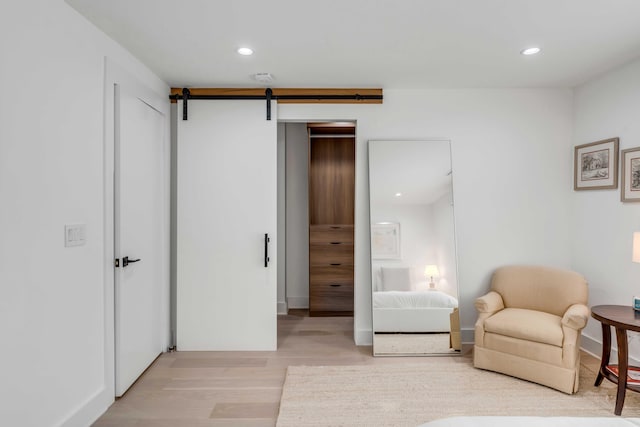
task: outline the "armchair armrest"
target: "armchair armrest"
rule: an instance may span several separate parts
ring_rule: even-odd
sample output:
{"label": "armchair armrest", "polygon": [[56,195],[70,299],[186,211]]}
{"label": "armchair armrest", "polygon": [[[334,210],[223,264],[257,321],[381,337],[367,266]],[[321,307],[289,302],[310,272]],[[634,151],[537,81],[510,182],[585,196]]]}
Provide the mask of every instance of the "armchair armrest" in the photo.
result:
{"label": "armchair armrest", "polygon": [[479,347],[484,347],[484,321],[489,317],[500,310],[504,309],[504,302],[501,295],[495,291],[491,291],[475,300],[475,307],[479,314],[475,326],[475,345]]}
{"label": "armchair armrest", "polygon": [[561,321],[562,328],[564,336],[563,341],[563,366],[568,367],[576,367],[579,360],[579,351],[580,331],[586,326],[590,312],[589,308],[585,305],[581,304],[574,304],[567,309]]}
{"label": "armchair armrest", "polygon": [[476,299],[475,302],[475,307],[478,312],[482,314],[490,315],[500,310],[504,309],[504,303],[501,295],[494,291],[490,291],[490,292],[483,296]]}
{"label": "armchair armrest", "polygon": [[582,329],[586,326],[590,313],[590,311],[588,307],[582,304],[574,304],[568,308],[564,315],[562,319],[562,325],[575,330],[578,331]]}

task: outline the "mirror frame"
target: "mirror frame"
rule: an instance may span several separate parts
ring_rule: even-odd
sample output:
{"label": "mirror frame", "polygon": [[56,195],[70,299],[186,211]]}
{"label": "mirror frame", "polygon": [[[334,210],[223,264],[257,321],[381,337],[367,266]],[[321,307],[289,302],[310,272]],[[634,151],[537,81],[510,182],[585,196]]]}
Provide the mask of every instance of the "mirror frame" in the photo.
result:
{"label": "mirror frame", "polygon": [[[371,254],[370,261],[371,271],[372,349],[374,356],[415,356],[438,355],[461,355],[459,311],[459,302],[460,288],[458,278],[457,240],[454,201],[453,165],[451,141],[443,138],[436,139],[404,140],[368,140],[369,209]],[[448,295],[455,300],[456,311],[450,307],[446,310],[441,309],[431,310],[413,310],[393,311],[400,314],[400,322],[407,322],[401,331],[377,334],[379,339],[383,336],[393,336],[394,343],[385,345],[384,351],[376,351],[376,324],[380,325],[379,317],[381,310],[375,308],[377,286],[381,286],[381,274],[375,266],[383,262],[391,266],[395,264],[402,269],[407,267],[402,258],[401,242],[403,227],[396,217],[385,218],[383,222],[376,214],[374,207],[375,166],[372,147],[384,144],[401,144],[403,143],[422,144],[445,143],[448,161],[444,170],[448,169],[447,187],[435,200],[440,200],[448,194],[451,208],[450,217],[450,263],[448,271],[455,281],[454,288],[455,297]],[[441,351],[422,351],[431,346],[430,342],[423,343],[419,340],[432,340],[434,336],[443,334],[432,333],[420,326],[413,328],[412,323],[430,321],[432,315],[435,327],[439,331],[446,327],[448,334],[449,348]],[[416,267],[412,265],[414,279],[409,278],[411,290],[422,285],[415,285]],[[420,297],[435,296],[435,293],[428,295],[421,286],[418,293]],[[386,253],[398,256],[378,257],[374,258],[374,254]],[[384,230],[387,234],[373,231],[377,224],[379,230]],[[399,234],[392,236],[390,230],[397,230]],[[442,337],[438,337],[438,346],[442,346]],[[425,260],[420,266],[423,270],[427,263]],[[430,207],[434,201],[423,204]],[[404,345],[408,345],[404,350],[398,345]],[[431,287],[435,286],[431,277]],[[445,304],[454,305],[453,301]]]}

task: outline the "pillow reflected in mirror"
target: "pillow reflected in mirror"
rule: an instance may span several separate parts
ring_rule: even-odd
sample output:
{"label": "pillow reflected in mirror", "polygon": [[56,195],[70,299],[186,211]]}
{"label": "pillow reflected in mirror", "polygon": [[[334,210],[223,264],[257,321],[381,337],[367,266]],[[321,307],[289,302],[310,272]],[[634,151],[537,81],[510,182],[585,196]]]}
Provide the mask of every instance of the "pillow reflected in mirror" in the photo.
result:
{"label": "pillow reflected in mirror", "polygon": [[381,267],[382,291],[412,291],[410,275],[410,270],[408,267],[400,268],[393,268]]}

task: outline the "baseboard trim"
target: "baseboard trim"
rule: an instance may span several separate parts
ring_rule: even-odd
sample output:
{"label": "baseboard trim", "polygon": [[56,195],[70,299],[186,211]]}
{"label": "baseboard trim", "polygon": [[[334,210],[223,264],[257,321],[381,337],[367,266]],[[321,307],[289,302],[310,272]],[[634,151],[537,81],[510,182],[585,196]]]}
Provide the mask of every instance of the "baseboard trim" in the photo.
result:
{"label": "baseboard trim", "polygon": [[461,342],[464,344],[469,344],[473,345],[475,341],[475,329],[473,328],[461,328]]}
{"label": "baseboard trim", "polygon": [[287,301],[286,301],[289,309],[308,309],[309,307],[309,297],[294,297],[290,296],[292,297],[287,297]]}
{"label": "baseboard trim", "polygon": [[97,391],[70,414],[62,421],[56,425],[59,427],[81,427],[93,424],[100,416],[104,414],[111,404],[115,401],[114,396],[109,394],[106,388],[103,387]]}
{"label": "baseboard trim", "polygon": [[368,329],[358,329],[357,331],[356,329],[354,336],[355,344],[358,346],[369,346],[373,345],[372,338],[372,330]]}
{"label": "baseboard trim", "polygon": [[[602,343],[598,341],[593,338],[583,334],[581,338],[581,349],[586,352],[600,359],[602,354]],[[617,361],[617,352],[615,349],[612,353],[612,360],[615,353],[615,358]]]}
{"label": "baseboard trim", "polygon": [[286,315],[288,312],[288,307],[286,302],[278,302],[277,305],[277,314],[282,315]]}
{"label": "baseboard trim", "polygon": [[[602,343],[596,339],[592,337],[583,334],[581,338],[581,349],[601,360],[602,354]],[[617,348],[613,347],[611,351],[610,362],[612,364],[616,364],[618,359],[618,355]],[[640,366],[640,360],[636,357],[629,355],[629,365],[636,366]],[[636,337],[628,337],[629,342]]]}

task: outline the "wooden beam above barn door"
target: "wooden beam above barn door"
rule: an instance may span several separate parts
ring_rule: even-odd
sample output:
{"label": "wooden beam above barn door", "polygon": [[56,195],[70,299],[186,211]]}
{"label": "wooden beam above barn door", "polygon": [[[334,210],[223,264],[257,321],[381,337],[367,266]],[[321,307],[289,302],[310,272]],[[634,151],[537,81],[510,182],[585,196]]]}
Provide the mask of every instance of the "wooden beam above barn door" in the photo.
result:
{"label": "wooden beam above barn door", "polygon": [[241,99],[254,100],[267,100],[267,120],[270,120],[270,100],[276,100],[280,103],[321,103],[342,104],[346,103],[353,104],[382,104],[383,100],[382,89],[342,88],[338,89],[322,88],[205,88],[172,88],[170,98],[172,102],[183,99],[183,120],[187,120],[187,100],[237,100]]}
{"label": "wooden beam above barn door", "polygon": [[[272,88],[272,97],[282,103],[324,103],[383,104],[383,89],[345,88]],[[265,97],[265,92],[267,88],[188,88],[192,98],[203,96],[237,97],[237,99],[259,97]],[[172,103],[177,102],[177,99],[181,99],[183,94],[183,88],[172,88],[170,97]]]}

